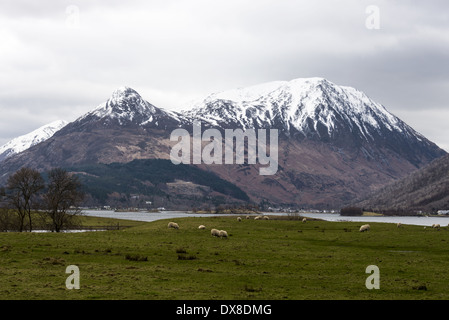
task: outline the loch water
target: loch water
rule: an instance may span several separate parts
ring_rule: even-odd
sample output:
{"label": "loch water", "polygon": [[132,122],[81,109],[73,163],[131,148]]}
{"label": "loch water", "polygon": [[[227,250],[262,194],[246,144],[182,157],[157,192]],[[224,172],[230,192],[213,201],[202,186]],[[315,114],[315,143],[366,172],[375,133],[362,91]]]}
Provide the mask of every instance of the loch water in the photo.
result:
{"label": "loch water", "polygon": [[[449,223],[449,216],[341,216],[340,214],[322,213],[306,213],[301,212],[299,215],[311,218],[315,218],[330,221],[353,221],[366,223],[371,222],[397,223],[413,225],[431,226],[434,224],[439,224],[446,227]],[[140,211],[118,212],[107,210],[83,210],[85,215],[92,216],[123,219],[130,220],[144,221],[149,222],[164,219],[169,219],[187,217],[208,217],[217,216],[217,214],[197,213],[182,211],[172,211],[150,212]],[[266,215],[288,215],[288,213],[278,213],[267,212]],[[220,214],[220,216],[238,216],[235,214]],[[241,215],[246,217],[246,214]]]}

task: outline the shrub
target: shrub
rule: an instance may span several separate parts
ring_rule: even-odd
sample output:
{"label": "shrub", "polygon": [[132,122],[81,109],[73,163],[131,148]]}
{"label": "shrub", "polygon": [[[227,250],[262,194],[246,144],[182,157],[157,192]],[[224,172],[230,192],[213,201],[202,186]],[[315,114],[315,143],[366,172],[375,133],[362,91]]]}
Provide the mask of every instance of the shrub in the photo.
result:
{"label": "shrub", "polygon": [[178,260],[193,260],[197,259],[197,257],[193,255],[188,255],[188,256],[180,254],[178,254]]}
{"label": "shrub", "polygon": [[363,215],[363,211],[362,208],[356,207],[345,207],[340,210],[340,215],[345,216],[359,216]]}
{"label": "shrub", "polygon": [[148,261],[148,260],[147,256],[142,256],[138,254],[130,255],[132,254],[127,254],[125,257],[126,260],[133,261]]}

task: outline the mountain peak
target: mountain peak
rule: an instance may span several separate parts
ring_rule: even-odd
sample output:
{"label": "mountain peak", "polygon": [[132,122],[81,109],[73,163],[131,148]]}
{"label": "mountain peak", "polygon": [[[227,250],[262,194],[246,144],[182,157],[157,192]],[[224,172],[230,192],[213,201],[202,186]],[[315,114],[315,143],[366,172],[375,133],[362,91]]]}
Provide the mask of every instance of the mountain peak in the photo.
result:
{"label": "mountain peak", "polygon": [[118,87],[115,91],[114,89],[113,95],[115,93],[123,93],[130,92],[137,93],[133,88],[126,86],[122,86]]}
{"label": "mountain peak", "polygon": [[142,100],[141,96],[138,93],[138,92],[131,88],[126,86],[122,86],[113,91],[111,98],[109,100],[119,104],[130,100]]}
{"label": "mountain peak", "polygon": [[130,87],[122,86],[117,89],[113,92],[111,96],[106,103],[107,107],[112,108],[117,108],[119,109],[114,111],[123,111],[121,110],[137,111],[140,109],[146,109],[150,104],[143,100],[139,93]]}
{"label": "mountain peak", "polygon": [[122,86],[114,90],[110,98],[105,102],[101,104],[96,108],[79,119],[80,120],[93,116],[97,118],[104,119],[108,121],[115,118],[121,124],[131,122],[140,124],[151,119],[153,114],[156,113],[156,108],[142,98],[138,92],[131,88],[126,86]]}
{"label": "mountain peak", "polygon": [[333,83],[325,78],[321,77],[309,77],[307,78],[296,78],[289,81],[285,81],[285,82],[294,83],[304,83],[319,84],[324,83],[333,84]]}
{"label": "mountain peak", "polygon": [[[142,98],[140,94],[132,88],[127,86],[122,86],[114,90],[109,98],[94,109],[80,117],[75,122],[75,128],[80,125],[85,126],[111,126],[118,125],[122,126],[157,127],[162,127],[164,128],[178,125],[182,116],[175,112],[167,111],[156,107]],[[73,128],[69,130],[75,130]]]}
{"label": "mountain peak", "polygon": [[310,78],[298,78],[288,81],[273,81],[245,87],[220,92],[212,94],[206,99],[214,99],[229,100],[237,102],[247,101],[246,102],[258,100],[262,97],[270,95],[280,91],[288,91],[295,93],[306,91],[324,84],[328,86],[336,86],[335,84],[324,78],[318,77],[314,77]]}

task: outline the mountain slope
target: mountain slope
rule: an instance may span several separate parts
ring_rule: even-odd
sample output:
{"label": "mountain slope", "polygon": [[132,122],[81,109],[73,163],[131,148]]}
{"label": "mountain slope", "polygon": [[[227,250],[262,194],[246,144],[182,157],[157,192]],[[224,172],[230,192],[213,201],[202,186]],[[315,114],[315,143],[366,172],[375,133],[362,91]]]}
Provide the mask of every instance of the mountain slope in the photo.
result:
{"label": "mountain slope", "polygon": [[[174,165],[170,160],[156,159],[147,159],[143,160],[136,160],[126,163],[97,164],[71,167],[67,168],[71,173],[78,175],[87,193],[91,195],[93,204],[106,203],[111,206],[132,207],[134,202],[150,200],[153,207],[167,206],[167,204],[181,208],[190,208],[198,205],[207,197],[219,197],[221,201],[239,203],[249,200],[248,196],[239,188],[226,180],[221,179],[213,173],[202,170],[194,166],[184,165]],[[140,195],[138,198],[132,195]]]}
{"label": "mountain slope", "polygon": [[368,195],[365,199],[356,203],[355,205],[374,210],[396,210],[400,209],[411,210],[423,210],[429,212],[434,212],[438,210],[445,210],[449,209],[449,154],[432,162],[428,165],[393,183],[388,185],[373,193]]}
{"label": "mountain slope", "polygon": [[184,113],[192,118],[201,119],[216,126],[232,128],[275,128],[281,130],[285,135],[302,140],[307,139],[330,143],[337,147],[359,149],[368,157],[378,161],[385,161],[384,149],[399,153],[401,157],[405,156],[413,165],[418,166],[444,154],[442,150],[395,116],[387,111],[385,107],[375,102],[365,94],[351,87],[339,86],[323,78],[301,78],[290,81],[279,81],[213,94],[198,102],[191,105]]}
{"label": "mountain slope", "polygon": [[218,128],[277,128],[280,132],[279,145],[279,164],[280,168],[275,176],[260,177],[251,166],[209,166],[209,169],[232,181],[238,181],[245,191],[259,201],[269,200],[281,203],[290,203],[302,206],[337,207],[374,190],[417,169],[446,153],[441,149],[363,93],[353,88],[340,86],[321,78],[307,78],[288,81],[279,81],[213,94],[190,105],[183,113],[191,118],[200,119]]}
{"label": "mountain slope", "polygon": [[48,139],[54,135],[58,131],[64,127],[68,122],[62,120],[58,120],[43,126],[27,134],[18,137],[13,139],[2,146],[0,146],[0,161],[17,153],[19,153],[35,145]]}

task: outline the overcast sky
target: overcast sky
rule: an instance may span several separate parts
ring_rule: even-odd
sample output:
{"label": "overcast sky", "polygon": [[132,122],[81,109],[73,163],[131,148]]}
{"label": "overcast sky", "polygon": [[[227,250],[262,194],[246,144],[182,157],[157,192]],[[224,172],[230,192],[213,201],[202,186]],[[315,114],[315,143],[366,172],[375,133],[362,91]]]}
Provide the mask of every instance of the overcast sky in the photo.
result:
{"label": "overcast sky", "polygon": [[72,121],[106,100],[116,88],[126,85],[138,91],[144,99],[159,107],[175,110],[193,100],[215,92],[272,81],[308,77],[323,77],[337,84],[351,86],[359,89],[441,147],[449,152],[449,1],[416,1],[312,0],[306,1],[284,0],[226,0],[100,1],[0,0],[0,145],[15,137],[26,133],[57,119]]}

